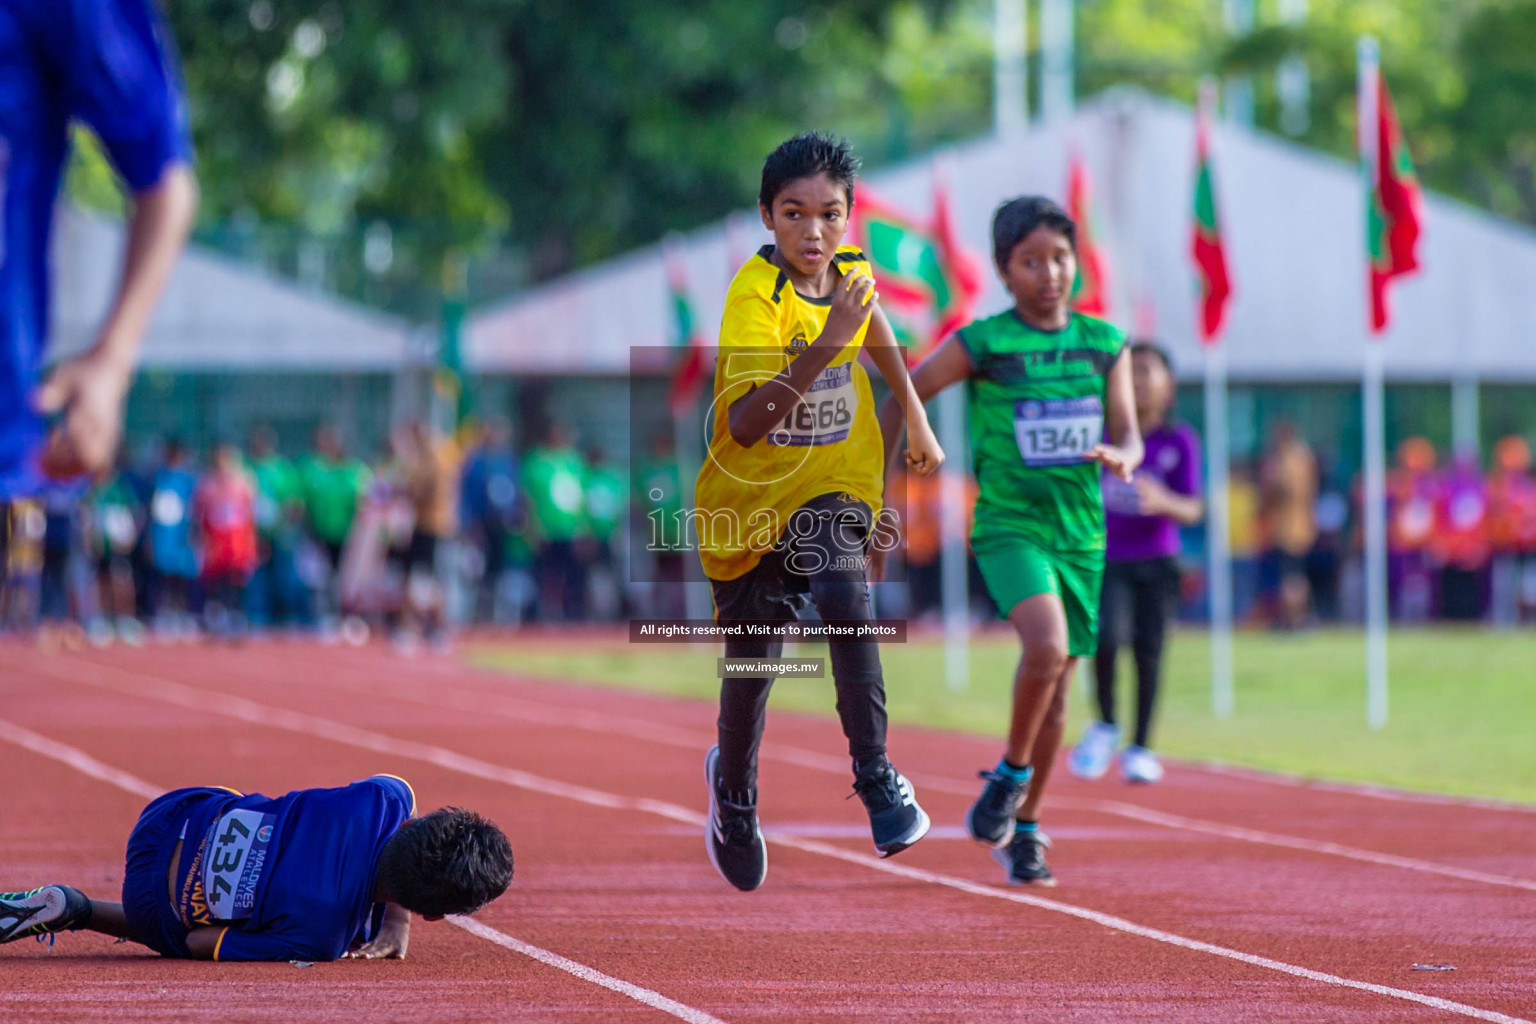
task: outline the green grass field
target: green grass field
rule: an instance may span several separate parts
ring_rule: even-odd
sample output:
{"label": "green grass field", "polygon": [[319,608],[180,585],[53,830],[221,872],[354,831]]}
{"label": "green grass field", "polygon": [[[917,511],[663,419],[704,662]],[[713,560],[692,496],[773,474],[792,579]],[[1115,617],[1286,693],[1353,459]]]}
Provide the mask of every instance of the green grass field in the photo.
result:
{"label": "green grass field", "polygon": [[[1239,634],[1236,643],[1236,711],[1220,722],[1211,714],[1208,641],[1202,632],[1180,632],[1170,638],[1162,704],[1153,744],[1166,754],[1428,791],[1536,802],[1536,634],[1437,629],[1395,633],[1391,640],[1391,719],[1385,730],[1371,731],[1365,723],[1363,638],[1356,632],[1323,631],[1293,635]],[[894,721],[987,734],[1001,734],[1018,647],[1006,634],[989,634],[972,642],[970,687],[958,694],[945,690],[941,645],[927,640],[883,649],[890,712]],[[716,648],[629,644],[617,640],[563,652],[552,651],[547,641],[480,646],[469,655],[476,664],[538,676],[712,699],[717,693]],[[781,680],[772,695],[775,707],[832,715],[831,680]],[[1130,720],[1133,697],[1129,654],[1121,664],[1121,723]],[[1075,740],[1090,711],[1086,691],[1073,695],[1070,735]],[[826,653],[804,646],[799,657]]]}

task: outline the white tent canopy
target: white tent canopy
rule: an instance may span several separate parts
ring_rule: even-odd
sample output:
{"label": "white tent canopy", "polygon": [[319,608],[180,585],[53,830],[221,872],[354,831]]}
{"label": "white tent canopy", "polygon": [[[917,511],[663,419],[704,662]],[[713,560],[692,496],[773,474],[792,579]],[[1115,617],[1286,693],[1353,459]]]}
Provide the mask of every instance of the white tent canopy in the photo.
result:
{"label": "white tent canopy", "polygon": [[[869,175],[870,187],[917,218],[930,215],[936,163],[948,179],[956,222],[966,245],[990,267],[990,216],[1000,201],[1019,194],[1041,193],[1064,199],[1070,149],[1081,153],[1094,187],[1094,221],[1111,266],[1111,318],[1128,328],[1151,326],[1187,374],[1199,365],[1195,328],[1196,283],[1189,254],[1196,131],[1191,110],[1138,93],[1120,92],[1087,104],[1068,122],[1042,125],[1009,142],[989,138]],[[1352,164],[1225,123],[1214,128],[1213,150],[1218,206],[1234,287],[1225,337],[1232,376],[1253,380],[1358,380],[1367,334],[1363,185]],[[1536,288],[1536,233],[1441,197],[1428,195],[1420,272],[1393,286],[1394,325],[1387,339],[1387,373],[1394,378],[1536,380]],[[470,319],[465,347],[466,363],[478,372],[623,373],[629,368],[629,347],[670,345],[674,333],[663,250],[658,244],[529,290]],[[700,326],[712,332],[732,273],[767,237],[754,214],[740,214],[679,241]],[[990,272],[979,313],[1004,308],[1007,296]]]}
{"label": "white tent canopy", "polygon": [[[413,327],[407,321],[363,308],[322,293],[316,293],[194,246],[180,259],[154,317],[142,349],[141,365],[188,370],[255,371],[291,370],[322,371],[393,371],[401,366],[412,352]],[[125,230],[121,222],[66,206],[60,209],[54,243],[53,342],[49,358],[71,354],[90,344],[117,286]]]}

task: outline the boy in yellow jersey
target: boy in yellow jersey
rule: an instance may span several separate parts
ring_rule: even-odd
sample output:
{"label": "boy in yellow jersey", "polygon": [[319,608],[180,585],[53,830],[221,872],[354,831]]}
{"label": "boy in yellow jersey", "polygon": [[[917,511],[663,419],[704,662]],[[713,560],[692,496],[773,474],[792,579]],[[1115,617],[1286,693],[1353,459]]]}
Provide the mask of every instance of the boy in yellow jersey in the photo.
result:
{"label": "boy in yellow jersey", "polygon": [[[844,141],[812,132],[785,142],[768,157],[762,175],[760,214],[775,238],[744,265],[730,286],[721,330],[709,450],[697,480],[695,521],[703,570],[711,580],[717,623],[742,627],[791,622],[810,599],[825,622],[851,624],[871,620],[866,557],[881,509],[884,451],[868,378],[857,357],[865,349],[910,414],[907,462],[919,476],[934,472],[943,457],[913,391],[894,334],[879,307],[867,258],[853,246],[842,246],[858,164]],[[706,835],[709,858],[725,880],[745,892],[760,887],[766,873],[766,851],[756,815],[756,766],[772,676],[723,679],[717,744],[705,758],[711,811]],[[832,640],[829,649],[839,712],[853,762],[854,786],[869,813],[875,846],[884,857],[900,852],[924,836],[930,825],[909,784],[886,759],[884,690],[877,644],[873,639]],[[744,635],[726,639],[726,658],[775,659],[782,651],[782,635]]]}
{"label": "boy in yellow jersey", "polygon": [[[1100,468],[1127,482],[1144,456],[1124,335],[1110,324],[1072,311],[1069,304],[1076,271],[1076,223],[1054,203],[1038,196],[1003,203],[993,218],[994,263],[1015,304],[1008,311],[967,325],[948,339],[912,373],[916,391],[923,401],[953,384],[966,384],[970,437],[978,494],[971,539],[980,572],[1002,616],[1016,629],[1024,650],[1014,678],[1012,716],[1004,755],[994,770],[980,773],[987,784],[965,820],[971,837],[994,848],[1013,885],[1055,885],[1043,853],[1048,843],[1037,827],[1042,796],[1061,742],[1068,693],[1077,658],[1095,655],[1106,536],[1100,486]],[[894,446],[900,427],[899,409],[893,404],[882,410],[882,426]]]}

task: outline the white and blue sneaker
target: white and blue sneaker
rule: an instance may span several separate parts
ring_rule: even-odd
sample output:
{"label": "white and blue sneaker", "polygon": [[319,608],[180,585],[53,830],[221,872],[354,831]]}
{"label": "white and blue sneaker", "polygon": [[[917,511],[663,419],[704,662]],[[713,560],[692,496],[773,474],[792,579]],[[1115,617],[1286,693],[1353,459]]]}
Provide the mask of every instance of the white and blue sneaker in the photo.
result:
{"label": "white and blue sneaker", "polygon": [[1079,743],[1071,751],[1068,761],[1069,770],[1078,778],[1092,780],[1102,778],[1114,760],[1114,754],[1120,738],[1119,727],[1102,722],[1096,722],[1088,727]]}
{"label": "white and blue sneaker", "polygon": [[1120,757],[1120,768],[1123,779],[1128,783],[1141,784],[1153,784],[1161,780],[1164,774],[1164,769],[1155,754],[1145,747],[1133,745],[1125,748]]}
{"label": "white and blue sneaker", "polygon": [[752,891],[761,886],[766,876],[767,864],[766,847],[756,814],[756,791],[728,792],[720,787],[718,776],[719,749],[717,744],[708,751],[705,762],[705,774],[709,795],[709,813],[706,825],[706,849],[711,863],[724,880],[741,891]]}
{"label": "white and blue sneaker", "polygon": [[917,802],[912,784],[882,756],[867,765],[856,766],[854,789],[863,802],[870,819],[873,842],[881,858],[892,856],[912,846],[926,835],[930,827],[930,818]]}

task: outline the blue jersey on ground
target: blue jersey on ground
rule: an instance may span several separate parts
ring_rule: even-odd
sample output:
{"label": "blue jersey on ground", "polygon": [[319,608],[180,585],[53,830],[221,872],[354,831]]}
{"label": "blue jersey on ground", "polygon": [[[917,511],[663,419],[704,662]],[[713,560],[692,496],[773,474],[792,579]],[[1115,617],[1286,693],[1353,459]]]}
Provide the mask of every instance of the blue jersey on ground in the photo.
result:
{"label": "blue jersey on ground", "polygon": [[275,799],[258,794],[214,797],[198,802],[182,828],[182,854],[177,866],[175,910],[187,928],[224,926],[213,959],[256,961],[289,960],[328,961],[338,959],[355,945],[371,939],[383,918],[384,904],[375,902],[377,861],[385,843],[414,813],[414,796],[408,784],[394,776],[375,776],[341,788],[300,790]]}
{"label": "blue jersey on ground", "polygon": [[49,328],[49,251],[54,208],[69,150],[69,125],[77,120],[94,130],[129,189],[138,192],[157,184],[168,167],[191,160],[182,91],[163,27],[147,0],[0,0],[0,500],[35,492],[40,483],[36,460],[45,426],[31,410],[30,395],[38,380]]}

